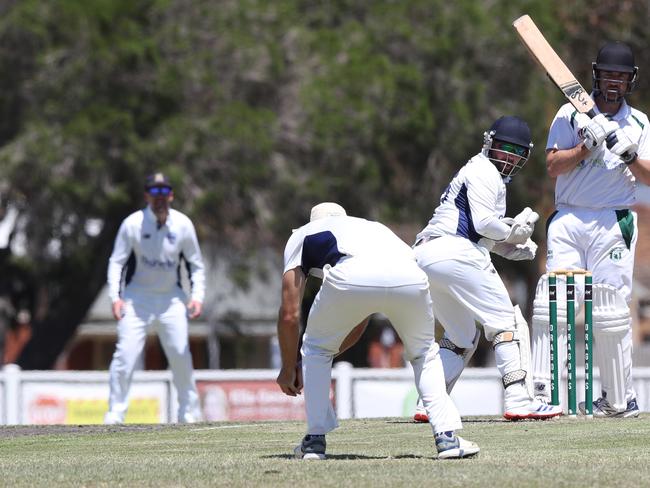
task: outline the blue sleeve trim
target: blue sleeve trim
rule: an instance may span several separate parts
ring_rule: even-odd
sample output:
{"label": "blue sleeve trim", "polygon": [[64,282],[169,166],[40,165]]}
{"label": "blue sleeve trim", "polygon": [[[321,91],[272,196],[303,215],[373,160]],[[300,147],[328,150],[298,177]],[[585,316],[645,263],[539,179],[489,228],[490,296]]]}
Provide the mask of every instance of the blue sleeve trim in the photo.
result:
{"label": "blue sleeve trim", "polygon": [[306,236],[303,243],[301,265],[303,272],[307,275],[312,268],[323,269],[324,266],[328,264],[333,267],[345,255],[339,251],[336,237],[329,231],[324,231],[318,233]]}

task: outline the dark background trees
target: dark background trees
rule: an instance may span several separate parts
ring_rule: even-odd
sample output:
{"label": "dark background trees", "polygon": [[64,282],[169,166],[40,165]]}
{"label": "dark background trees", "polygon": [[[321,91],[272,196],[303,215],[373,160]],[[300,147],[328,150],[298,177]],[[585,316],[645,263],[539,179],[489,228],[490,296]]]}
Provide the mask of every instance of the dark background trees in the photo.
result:
{"label": "dark background trees", "polygon": [[[633,44],[641,70],[639,89],[632,101],[642,108],[647,105],[648,5],[644,2],[538,2],[413,0],[398,2],[224,0],[219,2],[183,0],[59,0],[52,2],[27,0],[0,2],[0,219],[12,212],[19,214],[0,257],[0,294],[3,298],[3,327],[11,326],[21,308],[30,311],[34,335],[18,360],[23,369],[49,368],[104,284],[106,264],[120,220],[142,204],[142,178],[148,172],[162,168],[174,178],[179,208],[195,218],[201,239],[245,254],[267,246],[281,248],[291,228],[302,223],[314,202],[336,199],[356,215],[384,221],[409,242],[430,216],[441,191],[457,168],[480,149],[483,131],[502,113],[517,113],[529,120],[536,144],[532,159],[510,187],[511,214],[529,204],[545,215],[551,210],[553,185],[544,173],[543,152],[547,128],[563,98],[531,62],[510,24],[518,15],[529,13],[586,87],[591,84],[590,64],[603,40],[620,38]],[[538,270],[535,263],[498,263],[534,283]],[[543,242],[541,225],[536,237]]]}

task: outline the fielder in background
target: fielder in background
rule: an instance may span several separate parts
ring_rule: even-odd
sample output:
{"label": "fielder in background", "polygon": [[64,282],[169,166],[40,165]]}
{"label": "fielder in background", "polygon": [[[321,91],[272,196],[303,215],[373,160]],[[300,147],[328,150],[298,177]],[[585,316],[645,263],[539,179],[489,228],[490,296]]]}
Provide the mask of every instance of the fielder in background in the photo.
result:
{"label": "fielder in background", "polygon": [[[603,395],[594,402],[594,417],[637,417],[639,412],[631,377],[632,359],[632,339],[630,309],[635,250],[637,238],[636,214],[629,209],[635,202],[635,179],[650,185],[650,158],[649,121],[645,114],[629,106],[624,98],[635,88],[638,71],[631,48],[622,42],[609,42],[600,49],[592,66],[593,88],[591,96],[595,102],[597,115],[592,119],[578,113],[569,102],[561,107],[551,125],[546,148],[546,163],[549,176],[556,178],[555,191],[556,210],[548,219],[546,271],[582,268],[593,272],[593,327],[595,363],[599,367]],[[546,273],[539,281],[534,302],[533,327],[533,356],[535,395],[550,402],[548,279]],[[566,299],[558,298],[558,328],[563,336],[559,342],[566,344]]]}
{"label": "fielder in background", "polygon": [[[477,445],[456,435],[454,431],[462,428],[460,415],[445,389],[443,371],[434,337],[434,321],[426,276],[417,266],[412,249],[382,224],[348,216],[343,208],[336,203],[324,202],[312,208],[310,222],[294,231],[285,248],[281,303],[277,327],[282,363],[277,382],[286,395],[295,396],[301,393],[304,385],[307,426],[307,433],[293,453],[298,459],[325,460],[326,434],[339,425],[329,396],[333,358],[348,341],[348,337],[373,313],[383,313],[391,322],[403,342],[406,356],[413,366],[416,386],[430,419],[439,459],[470,457],[480,451]],[[307,276],[311,273],[322,276],[323,281],[309,312],[301,349],[302,361],[298,361],[300,326],[300,306]]]}
{"label": "fielder in background", "polygon": [[[173,381],[178,393],[178,421],[188,423],[200,421],[201,415],[188,338],[188,313],[191,320],[200,316],[205,289],[204,265],[194,226],[187,216],[169,207],[174,197],[171,184],[164,174],[156,173],[146,178],[145,191],[146,207],[128,216],[121,224],[108,265],[108,284],[114,318],[118,319],[116,348],[110,367],[110,385],[109,408],[104,420],[106,424],[123,423],[128,406],[128,395],[136,363],[144,347],[148,328],[155,327],[173,374]],[[187,266],[191,282],[191,297],[186,307],[187,298],[180,284],[180,267],[183,260]],[[125,289],[121,289],[122,277],[125,281]]]}
{"label": "fielder in background", "polygon": [[[434,314],[444,328],[444,335],[440,342],[440,354],[444,368],[447,390],[451,390],[477,348],[480,333],[475,324],[481,324],[486,338],[493,345],[497,367],[501,375],[505,392],[504,418],[509,419],[544,419],[560,415],[562,410],[534,399],[530,371],[530,343],[528,326],[517,306],[513,307],[508,291],[491,261],[490,251],[512,260],[533,260],[538,246],[530,239],[538,215],[528,207],[514,218],[506,218],[506,184],[528,160],[532,146],[530,131],[526,122],[516,116],[504,116],[495,121],[489,131],[485,132],[482,151],[473,157],[460,169],[441,196],[440,203],[426,227],[417,235],[414,247],[418,264],[429,278]],[[427,418],[419,403],[414,420],[423,422]]]}

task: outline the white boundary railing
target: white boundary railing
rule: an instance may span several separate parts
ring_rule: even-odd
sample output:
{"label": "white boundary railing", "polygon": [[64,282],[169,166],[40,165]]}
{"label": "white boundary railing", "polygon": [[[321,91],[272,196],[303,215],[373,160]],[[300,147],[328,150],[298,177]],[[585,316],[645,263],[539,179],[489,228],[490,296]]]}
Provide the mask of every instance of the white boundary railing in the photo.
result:
{"label": "white boundary railing", "polygon": [[[63,423],[99,423],[107,407],[108,387],[108,371],[23,371],[15,365],[7,365],[0,372],[0,424]],[[278,371],[269,369],[259,370],[196,370],[195,375],[207,420],[229,420],[298,419],[304,415],[302,397],[292,398],[283,395],[275,383]],[[342,419],[372,417],[411,416],[414,408],[416,395],[411,368],[388,369],[353,368],[349,363],[338,362],[333,369],[333,396],[338,417]],[[481,415],[501,415],[504,394],[497,368],[467,368],[454,388],[452,396],[462,416]],[[177,406],[176,394],[170,371],[137,371],[133,377],[132,398],[140,397],[141,417],[134,417],[133,422],[175,422]],[[650,368],[634,368],[633,373],[639,406],[644,411],[650,411]],[[582,398],[583,378],[578,370],[578,399]],[[594,395],[598,396],[600,390],[597,371],[595,373]]]}

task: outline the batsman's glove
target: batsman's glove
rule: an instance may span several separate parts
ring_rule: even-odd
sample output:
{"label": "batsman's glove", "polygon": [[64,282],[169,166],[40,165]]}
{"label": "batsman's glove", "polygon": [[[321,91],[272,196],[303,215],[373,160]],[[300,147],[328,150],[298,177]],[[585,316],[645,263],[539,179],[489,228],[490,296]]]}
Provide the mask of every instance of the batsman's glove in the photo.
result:
{"label": "batsman's glove", "polygon": [[585,147],[592,151],[602,144],[610,134],[616,130],[619,126],[614,122],[608,120],[603,114],[599,114],[590,120],[581,130],[581,134]]}
{"label": "batsman's glove", "polygon": [[620,157],[622,161],[628,165],[635,161],[638,156],[636,152],[638,148],[638,144],[633,142],[623,130],[619,128],[607,137],[607,147],[612,153]]}

